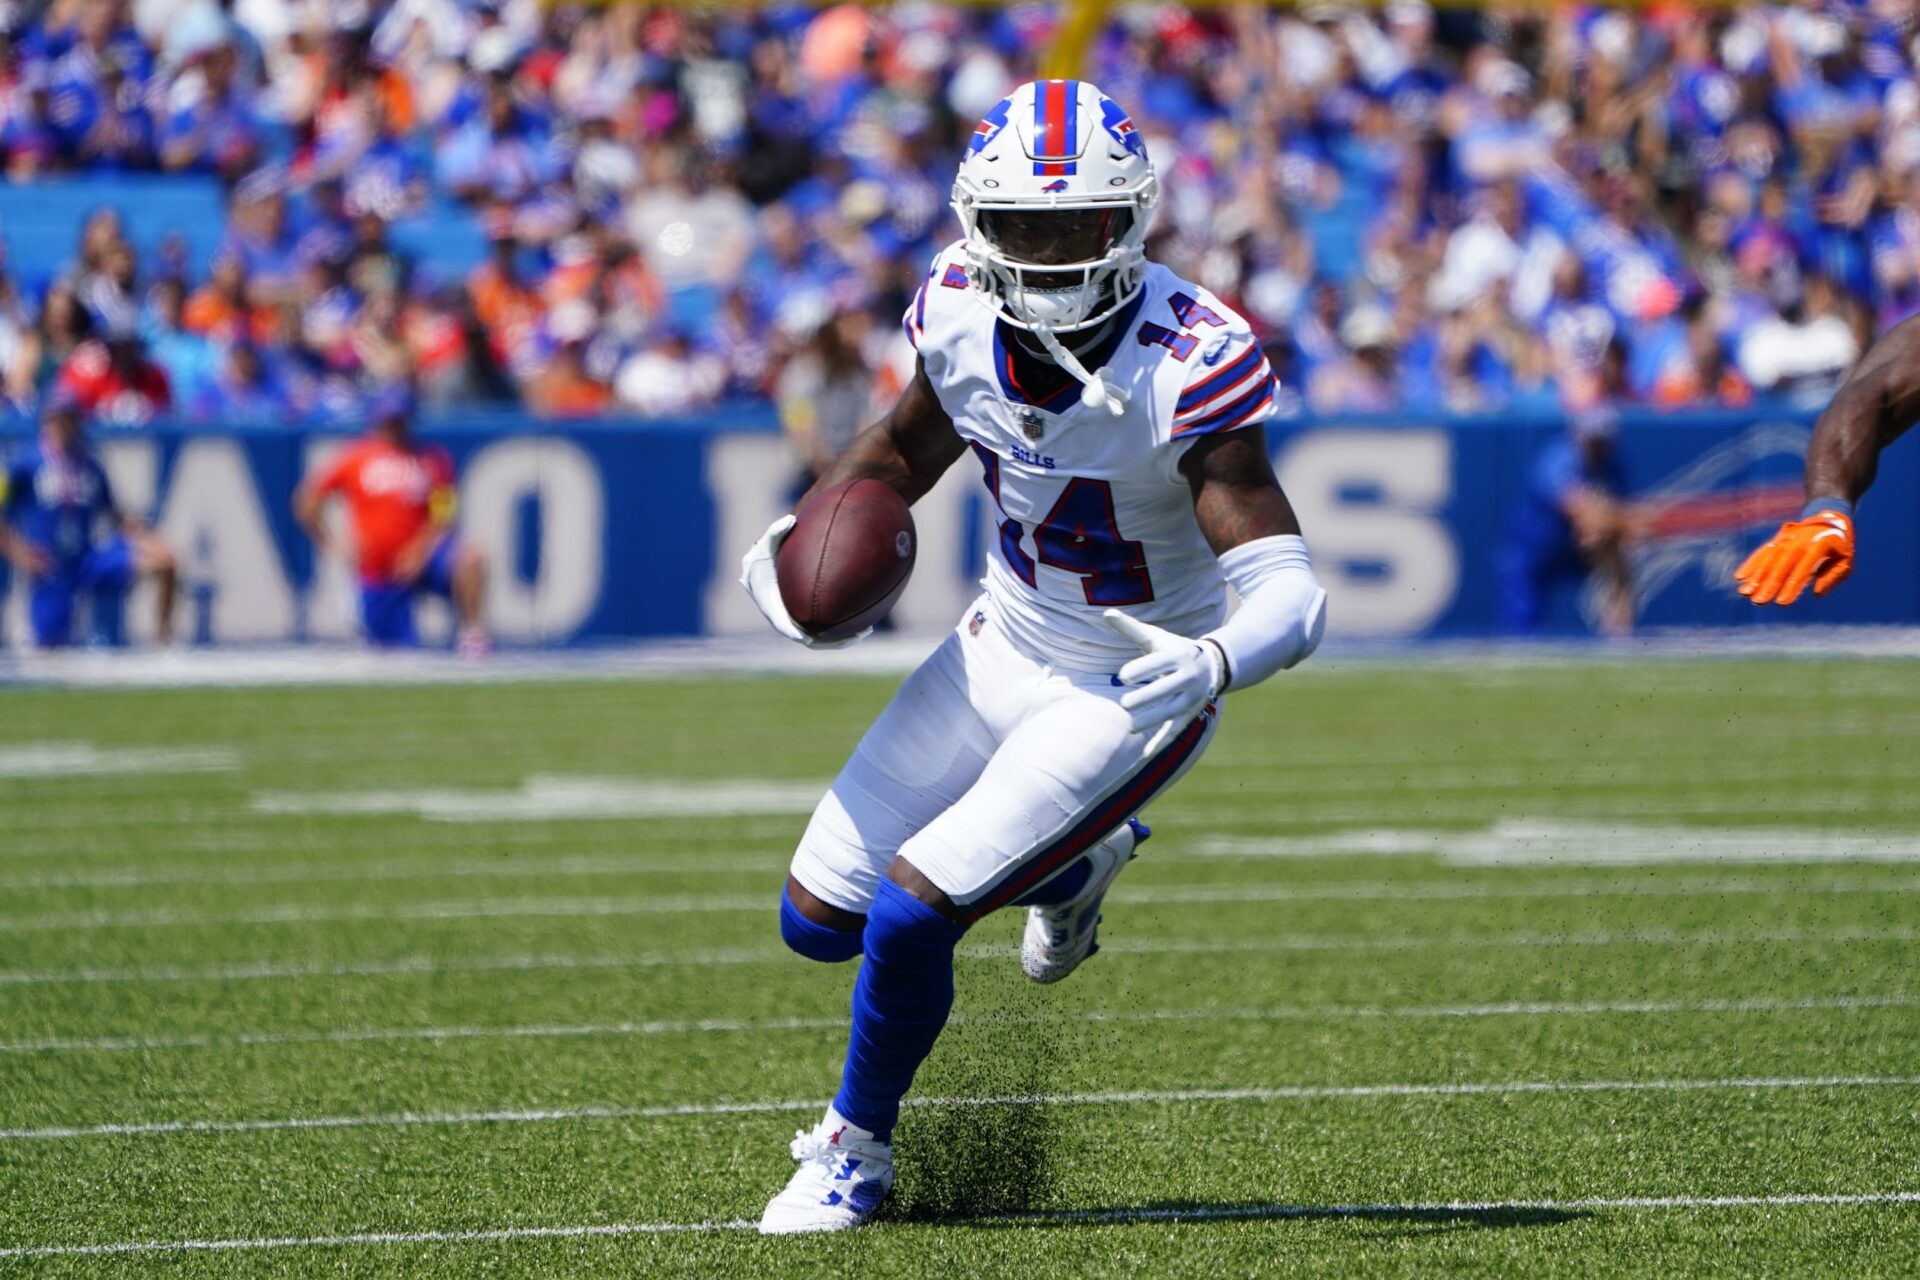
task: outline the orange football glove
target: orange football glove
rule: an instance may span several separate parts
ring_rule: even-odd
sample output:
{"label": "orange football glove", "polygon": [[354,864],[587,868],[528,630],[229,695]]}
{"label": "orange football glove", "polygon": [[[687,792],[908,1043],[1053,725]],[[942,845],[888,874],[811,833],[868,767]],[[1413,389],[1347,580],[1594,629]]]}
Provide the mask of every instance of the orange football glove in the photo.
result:
{"label": "orange football glove", "polygon": [[1855,552],[1852,520],[1841,512],[1825,509],[1808,518],[1784,524],[1774,537],[1750,555],[1735,573],[1740,592],[1757,605],[1777,603],[1783,606],[1796,602],[1811,581],[1815,594],[1824,595],[1850,574]]}

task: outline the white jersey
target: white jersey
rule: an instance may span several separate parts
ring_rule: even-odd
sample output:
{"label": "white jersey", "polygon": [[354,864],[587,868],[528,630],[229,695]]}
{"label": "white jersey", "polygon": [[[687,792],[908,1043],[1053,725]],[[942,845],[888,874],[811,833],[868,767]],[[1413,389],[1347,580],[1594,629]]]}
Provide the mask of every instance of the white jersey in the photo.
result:
{"label": "white jersey", "polygon": [[1081,357],[1128,397],[1124,415],[1081,404],[1081,385],[1070,377],[1057,393],[1035,401],[1024,395],[1005,344],[1008,332],[968,285],[961,244],[941,252],[907,312],[904,323],[938,399],[982,466],[994,522],[985,584],[998,622],[1014,642],[1044,662],[1075,670],[1110,673],[1139,653],[1100,617],[1110,607],[1184,636],[1197,637],[1224,620],[1227,591],[1215,557],[1199,528],[1179,459],[1201,436],[1260,423],[1274,412],[1275,378],[1247,323],[1207,291],[1150,262],[1141,294],[1120,313],[1098,349]]}

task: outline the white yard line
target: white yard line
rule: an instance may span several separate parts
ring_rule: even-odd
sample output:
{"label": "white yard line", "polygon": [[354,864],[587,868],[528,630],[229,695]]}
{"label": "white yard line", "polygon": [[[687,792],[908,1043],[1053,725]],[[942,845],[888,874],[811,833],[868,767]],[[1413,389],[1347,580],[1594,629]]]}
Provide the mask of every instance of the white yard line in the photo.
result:
{"label": "white yard line", "polygon": [[[0,987],[16,985],[252,981],[480,972],[520,972],[670,967],[701,968],[799,963],[788,950],[764,949],[645,955],[496,955],[451,959],[418,956],[348,964],[323,964],[263,961],[197,968],[168,966],[61,970],[0,970]],[[1115,954],[1249,954],[1333,951],[1414,951],[1430,949],[1551,949],[1565,947],[1650,946],[1727,946],[1790,943],[1920,942],[1920,928],[1897,926],[1847,926],[1835,928],[1689,932],[1665,930],[1440,935],[1419,937],[1307,935],[1247,941],[1117,940],[1101,945]],[[1001,961],[1014,954],[1009,945],[963,946],[958,953],[963,959]]]}
{"label": "white yard line", "polygon": [[[1469,868],[1563,869],[1654,865],[1753,864],[1793,867],[1920,863],[1920,836],[1907,833],[1840,833],[1814,828],[1781,827],[1713,829],[1539,819],[1504,819],[1488,827],[1466,831],[1428,828],[1354,828],[1301,836],[1194,835],[1157,861],[1160,866],[1178,866],[1188,858],[1287,862],[1361,856],[1421,857]],[[719,876],[779,871],[791,860],[782,848],[689,853],[532,855],[297,864],[72,868],[0,876],[0,889],[135,888],[161,885],[290,884],[451,878],[532,879],[633,875]],[[1171,900],[1203,900],[1206,893],[1241,893],[1224,887],[1175,885],[1159,891],[1136,885],[1129,892]],[[1255,891],[1294,897],[1368,891],[1364,888],[1264,886]],[[1920,890],[1920,876],[1901,881],[1858,881],[1876,891]],[[1710,892],[1749,891],[1744,885],[1764,882],[1709,880]],[[1438,889],[1401,885],[1398,890],[1432,893]],[[1487,890],[1467,885],[1459,891],[1475,896]],[[1633,892],[1661,893],[1655,886],[1637,886]],[[1563,891],[1543,885],[1537,891],[1549,894]]]}
{"label": "white yard line", "polygon": [[[1292,1204],[1088,1210],[988,1218],[980,1222],[1013,1226],[1061,1223],[1107,1224],[1430,1216],[1531,1212],[1861,1206],[1920,1203],[1920,1190],[1853,1193],[1794,1193],[1765,1195],[1617,1197],[1317,1205]],[[753,1230],[755,1222],[740,1219],[697,1222],[618,1223],[403,1232],[373,1232],[309,1236],[129,1241],[0,1247],[0,1259],[169,1253],[217,1252],[457,1243],[499,1243],[526,1240],[581,1239]]]}
{"label": "white yard line", "polygon": [[[774,911],[778,898],[770,892],[751,894],[454,900],[406,904],[356,903],[332,904],[289,903],[234,913],[164,908],[130,911],[91,910],[0,915],[0,933],[345,922],[387,922],[520,918],[583,918]],[[1546,884],[1475,884],[1380,882],[1325,885],[1273,884],[1181,884],[1115,890],[1109,900],[1121,905],[1156,906],[1251,902],[1442,901],[1671,897],[1750,895],[1892,893],[1920,892],[1920,875],[1878,879],[1791,881],[1781,878],[1704,877],[1629,881],[1568,881]]]}
{"label": "white yard line", "polygon": [[[190,833],[136,855],[144,866],[149,852],[156,858],[167,854],[210,855],[236,863],[258,854],[276,862],[292,854],[369,856],[354,829],[322,829],[309,822],[290,830],[280,823],[263,832],[261,819],[230,809],[208,809]],[[32,819],[15,824],[10,813],[8,832],[17,838],[0,850],[0,862],[17,866],[49,861],[94,863],[128,855],[116,842],[100,840],[98,825],[119,820],[84,814],[86,820],[62,823],[80,831],[82,839],[55,842],[34,833]],[[554,841],[551,828],[541,824],[510,824],[491,828],[479,842],[471,829],[452,824],[425,824],[407,829],[404,846],[409,851],[443,848],[472,853],[477,843],[502,856],[523,850],[546,855]],[[662,818],[639,837],[622,827],[589,828],[568,842],[585,848],[604,844],[607,852],[620,852],[641,844],[674,848],[677,856],[696,856],[708,843],[712,817]],[[728,843],[766,838],[771,846],[761,852],[789,852],[801,828],[793,817],[741,817],[727,822]],[[126,817],[127,826],[140,823],[142,813]]]}
{"label": "white yard line", "polygon": [[[1920,995],[1886,994],[1658,1001],[1519,1002],[1416,1006],[1288,1006],[1264,1009],[1186,1009],[1020,1015],[952,1016],[953,1023],[1072,1023],[1255,1022],[1325,1019],[1382,1020],[1433,1020],[1526,1017],[1687,1014],[1736,1014],[1804,1011],[1920,1008]],[[845,1014],[821,1018],[654,1020],[605,1023],[484,1026],[434,1026],[211,1033],[172,1036],[68,1037],[0,1042],[0,1054],[147,1052],[190,1049],[421,1041],[518,1040],[829,1030],[845,1030]]]}
{"label": "white yard line", "polygon": [[782,871],[791,863],[791,855],[721,851],[708,855],[665,857],[638,855],[583,855],[570,857],[516,856],[443,862],[421,861],[361,865],[137,868],[55,872],[0,876],[0,890],[147,887],[165,885],[235,885],[290,884],[456,878],[531,879],[615,876],[760,874]]}
{"label": "white yard line", "polygon": [[1713,829],[1531,818],[1510,818],[1470,831],[1411,828],[1352,829],[1309,836],[1205,836],[1194,842],[1193,852],[1202,857],[1314,858],[1358,855],[1427,856],[1454,866],[1548,868],[1706,864],[1810,865],[1822,864],[1894,864],[1920,862],[1920,836],[1903,832],[1839,831],[1800,827],[1730,827]]}
{"label": "white yard line", "polygon": [[811,813],[831,781],[795,781],[737,777],[722,779],[675,779],[554,775],[533,775],[515,789],[460,790],[442,789],[347,792],[275,792],[255,794],[250,804],[254,812],[275,815],[334,817],[344,815],[409,815],[429,821],[463,823],[547,822],[556,820],[641,819]]}
{"label": "white yard line", "polygon": [[[1418,777],[1411,777],[1372,800],[1319,803],[1310,792],[1289,793],[1274,802],[1273,811],[1295,824],[1377,825],[1386,806],[1407,826],[1438,822],[1485,822],[1497,816],[1505,800],[1499,796],[1423,795]],[[1753,820],[1753,803],[1740,799],[1730,786],[1717,795],[1642,797],[1629,788],[1623,796],[1599,794],[1561,799],[1548,795],[1533,796],[1528,803],[1547,809],[1533,816],[1573,822],[1608,823],[1629,812],[1635,822],[1690,818],[1725,818],[1731,826]],[[1907,815],[1920,811],[1920,793],[1889,792],[1855,785],[1846,789],[1797,795],[1777,792],[1767,795],[1768,816],[1783,818],[1793,815],[1853,822],[1864,809]],[[1245,797],[1245,786],[1207,784],[1204,775],[1175,792],[1182,803],[1204,805]]]}
{"label": "white yard line", "polygon": [[100,747],[84,741],[25,742],[0,746],[0,780],[55,781],[68,778],[146,774],[170,774],[231,771],[240,768],[240,757],[233,749],[222,746],[184,747]]}
{"label": "white yard line", "polygon": [[409,1244],[476,1243],[550,1239],[615,1238],[627,1236],[749,1230],[757,1225],[751,1221],[737,1220],[693,1223],[629,1223],[450,1231],[382,1232],[296,1237],[141,1241],[0,1248],[0,1259],[169,1253],[214,1252]]}
{"label": "white yard line", "polygon": [[[902,1105],[912,1107],[1032,1104],[1076,1106],[1501,1095],[1903,1088],[1920,1087],[1920,1076],[1811,1076],[1641,1080],[1390,1083],[1363,1085],[1302,1085],[1224,1089],[1150,1090],[1044,1095],[1013,1095],[977,1098],[908,1098]],[[0,1129],[0,1142],[53,1141],[79,1138],[194,1133],[249,1133],[277,1131],[537,1123],[580,1120],[641,1119],[814,1111],[827,1107],[826,1099],[675,1104],[640,1107],[598,1107],[345,1115],[229,1120],[166,1120],[92,1125]]]}

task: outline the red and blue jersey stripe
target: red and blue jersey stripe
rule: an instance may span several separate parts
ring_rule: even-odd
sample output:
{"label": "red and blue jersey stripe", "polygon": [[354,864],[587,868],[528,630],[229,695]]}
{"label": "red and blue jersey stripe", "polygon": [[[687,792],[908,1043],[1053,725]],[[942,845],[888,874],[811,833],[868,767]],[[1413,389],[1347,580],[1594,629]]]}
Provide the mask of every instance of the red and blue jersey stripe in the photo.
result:
{"label": "red and blue jersey stripe", "polygon": [[1273,402],[1275,381],[1263,351],[1257,344],[1250,344],[1244,352],[1218,369],[1211,372],[1183,392],[1176,405],[1174,437],[1232,429],[1252,420]]}
{"label": "red and blue jersey stripe", "polygon": [[1033,174],[1040,176],[1076,176],[1079,145],[1078,98],[1079,82],[1074,80],[1047,80],[1038,84],[1035,96]]}

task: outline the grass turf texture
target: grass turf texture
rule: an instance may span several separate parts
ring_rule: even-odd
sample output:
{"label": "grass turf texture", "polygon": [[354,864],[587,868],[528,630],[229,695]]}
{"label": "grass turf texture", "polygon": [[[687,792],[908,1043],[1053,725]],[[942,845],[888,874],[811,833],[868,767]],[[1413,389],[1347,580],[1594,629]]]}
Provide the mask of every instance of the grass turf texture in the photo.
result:
{"label": "grass turf texture", "polygon": [[[1919,829],[1920,666],[1909,663],[1698,662],[1642,665],[1318,668],[1236,697],[1204,763],[1149,814],[1157,834],[1107,910],[1107,951],[1062,987],[1032,989],[1018,975],[1012,912],[977,927],[961,960],[960,1011],[916,1089],[931,1100],[1078,1095],[1083,1101],[921,1105],[900,1127],[901,1182],[888,1226],[844,1237],[770,1240],[733,1230],[0,1260],[0,1274],[141,1275],[933,1274],[1911,1274],[1920,1263],[1920,1205],[1432,1208],[1441,1203],[1919,1191],[1920,1087],[1894,1084],[1085,1101],[1086,1095],[1387,1085],[1706,1081],[1920,1076],[1920,867],[1870,866],[1457,867],[1427,856],[1201,857],[1207,841],[1379,827],[1471,829],[1506,820],[1904,832]],[[445,824],[413,816],[264,814],[256,795],[417,789],[516,790],[530,775],[803,781],[828,778],[894,684],[880,679],[345,689],[4,694],[0,753],[34,742],[232,749],[238,769],[0,782],[0,1247],[706,1223],[752,1218],[790,1172],[784,1141],[811,1111],[587,1116],[583,1112],[825,1099],[835,1083],[851,966],[825,970],[779,951],[774,896],[802,815]],[[19,1131],[320,1117],[357,1122],[319,1129],[22,1136]],[[458,1122],[356,1123],[424,1113]]]}

